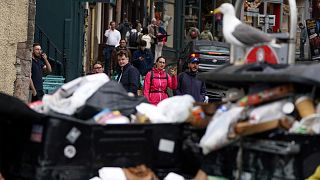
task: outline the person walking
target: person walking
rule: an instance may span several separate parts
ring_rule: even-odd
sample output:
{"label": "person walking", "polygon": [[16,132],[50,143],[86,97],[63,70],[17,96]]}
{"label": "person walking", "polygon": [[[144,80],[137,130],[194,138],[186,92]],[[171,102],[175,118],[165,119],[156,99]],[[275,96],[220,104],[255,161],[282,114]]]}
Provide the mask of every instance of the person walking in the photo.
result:
{"label": "person walking", "polygon": [[157,40],[157,35],[159,32],[159,27],[157,26],[157,22],[156,18],[154,18],[151,20],[151,24],[147,26],[149,35],[151,38],[151,51],[154,57],[155,53],[155,45],[156,45],[158,41]]}
{"label": "person walking", "polygon": [[140,80],[140,75],[138,70],[133,66],[129,63],[129,59],[127,51],[121,51],[123,50],[119,51],[117,55],[118,59],[119,68],[119,72],[116,80],[123,85],[123,86],[128,92],[133,93],[136,97],[139,86]]}
{"label": "person walking", "polygon": [[156,105],[161,101],[167,98],[168,98],[167,89],[168,88],[175,90],[177,87],[177,80],[176,71],[172,69],[173,70],[169,73],[172,75],[168,75],[165,70],[165,66],[166,60],[164,57],[161,56],[156,59],[155,67],[152,70],[147,73],[145,78],[144,81],[144,91],[143,93],[144,95],[150,103]]}
{"label": "person walking", "polygon": [[127,42],[124,38],[120,40],[120,43],[118,47],[117,45],[117,47],[113,49],[111,56],[111,74],[115,73],[117,68],[118,68],[119,64],[118,66],[118,58],[117,53],[122,50],[122,51],[126,51],[128,53],[129,63],[132,57],[131,51],[130,50],[127,46]]}
{"label": "person walking", "polygon": [[137,24],[136,28],[139,34],[140,34],[143,28],[142,29],[142,25],[139,20],[136,20],[136,24]]}
{"label": "person walking", "polygon": [[105,64],[105,73],[109,75],[110,75],[111,61],[111,54],[114,48],[118,46],[121,38],[121,36],[119,31],[115,29],[116,25],[115,21],[111,21],[110,23],[110,27],[109,29],[105,31],[106,42],[106,46],[103,51]]}
{"label": "person walking", "polygon": [[148,28],[146,27],[144,27],[142,31],[142,34],[140,35],[141,37],[139,41],[143,40],[146,41],[147,45],[146,43],[146,49],[149,49],[152,54],[151,49],[151,43],[152,39],[150,35],[148,33]]}
{"label": "person walking", "polygon": [[210,31],[210,27],[208,27],[206,26],[204,30],[201,32],[200,37],[201,40],[208,40],[213,41],[213,36],[211,32]]}
{"label": "person walking", "polygon": [[164,46],[166,42],[167,34],[165,30],[158,24],[157,26],[158,26],[157,42],[155,46],[155,58],[154,63],[158,57],[162,56],[162,52],[163,46]]}
{"label": "person walking", "polygon": [[137,24],[134,24],[130,30],[126,33],[126,39],[129,45],[129,47],[133,48],[137,48],[138,46],[138,40],[140,31],[137,30]]}
{"label": "person walking", "polygon": [[194,40],[198,40],[199,38],[200,33],[198,28],[197,28],[195,24],[189,28],[187,35],[187,40],[191,41]]}
{"label": "person walking", "polygon": [[32,102],[34,101],[41,100],[44,94],[43,89],[43,71],[45,71],[48,73],[52,72],[52,69],[50,64],[48,60],[48,58],[46,54],[42,52],[41,47],[39,43],[35,43],[33,44],[32,63],[31,74],[30,87],[32,91]]}
{"label": "person walking", "polygon": [[306,42],[307,38],[307,31],[305,27],[302,23],[299,23],[299,27],[301,31],[300,34],[300,54],[299,58],[300,56],[300,60],[304,60],[304,46]]}
{"label": "person walking", "polygon": [[134,52],[133,55],[132,63],[139,71],[142,76],[144,76],[148,73],[147,72],[151,70],[153,66],[153,58],[152,54],[150,50],[146,49],[146,41],[142,40],[141,40],[139,45],[139,49]]}
{"label": "person walking", "polygon": [[128,32],[129,32],[131,28],[131,25],[127,18],[125,18],[123,22],[119,25],[117,30],[120,32],[121,36],[121,38],[126,38],[127,31]]}
{"label": "person walking", "polygon": [[205,101],[206,89],[205,83],[196,78],[197,73],[199,68],[199,59],[197,58],[193,58],[189,61],[188,66],[188,70],[179,74],[178,81],[178,86],[176,90],[176,95],[183,95],[188,94],[192,96],[195,100],[197,102],[203,102]]}

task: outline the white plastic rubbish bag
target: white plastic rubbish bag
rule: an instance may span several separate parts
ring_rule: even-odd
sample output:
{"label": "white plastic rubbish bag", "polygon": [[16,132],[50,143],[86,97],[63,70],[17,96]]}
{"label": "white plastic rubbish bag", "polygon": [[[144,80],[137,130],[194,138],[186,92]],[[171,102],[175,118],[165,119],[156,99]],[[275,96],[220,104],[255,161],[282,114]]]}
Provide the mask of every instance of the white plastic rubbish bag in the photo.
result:
{"label": "white plastic rubbish bag", "polygon": [[163,179],[166,180],[184,180],[186,179],[182,176],[178,174],[171,172]]}
{"label": "white plastic rubbish bag", "polygon": [[136,107],[137,112],[139,112],[139,113],[147,116],[152,123],[167,122],[166,116],[158,109],[158,107],[152,104],[144,103],[142,103],[137,106]]}
{"label": "white plastic rubbish bag", "polygon": [[202,147],[204,155],[205,154],[207,154],[212,151],[220,148],[229,143],[230,141],[227,136],[230,128],[235,124],[240,116],[244,109],[244,107],[233,107],[228,110],[224,112],[217,113],[214,115],[207,128],[206,131],[205,135],[201,138],[200,145]]}
{"label": "white plastic rubbish bag", "polygon": [[189,95],[184,95],[182,96],[176,96],[168,98],[160,102],[157,106],[164,115],[165,115],[169,122],[184,122],[189,116],[193,107],[193,105],[195,101],[193,97]]}
{"label": "white plastic rubbish bag", "polygon": [[123,168],[113,167],[104,167],[99,170],[99,176],[101,180],[127,180],[127,179],[123,170],[121,169]]}
{"label": "white plastic rubbish bag", "polygon": [[168,98],[160,102],[157,106],[151,104],[143,103],[142,103],[136,107],[137,111],[141,114],[145,115],[149,118],[152,123],[180,123],[186,121],[189,116],[191,112],[191,110],[195,101],[193,97],[189,95],[185,95],[181,96],[176,96]]}
{"label": "white plastic rubbish bag", "polygon": [[102,180],[98,177],[94,177],[90,179],[88,180]]}
{"label": "white plastic rubbish bag", "polygon": [[283,105],[288,101],[284,100],[286,101],[278,101],[274,102],[264,105],[254,108],[250,113],[249,117],[250,119],[250,123],[261,123],[273,120],[279,119],[285,116],[285,115],[282,109]]}
{"label": "white plastic rubbish bag", "polygon": [[62,114],[71,115],[80,107],[84,105],[87,99],[91,97],[102,85],[109,81],[109,77],[103,73],[98,74],[90,75],[84,77],[80,77],[70,82],[65,84],[53,94],[51,95],[46,94],[43,98],[42,102],[43,101],[45,112],[49,112],[51,110]]}

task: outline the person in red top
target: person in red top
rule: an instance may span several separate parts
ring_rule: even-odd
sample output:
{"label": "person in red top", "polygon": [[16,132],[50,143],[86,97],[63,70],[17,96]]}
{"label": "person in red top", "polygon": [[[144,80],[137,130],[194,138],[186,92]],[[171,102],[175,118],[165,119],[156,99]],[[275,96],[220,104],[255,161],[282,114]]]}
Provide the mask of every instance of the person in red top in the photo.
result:
{"label": "person in red top", "polygon": [[168,88],[173,89],[173,90],[177,88],[177,79],[176,72],[173,68],[171,71],[169,76],[164,69],[165,67],[166,59],[161,56],[156,59],[155,67],[152,70],[147,73],[144,82],[144,95],[150,103],[156,105],[161,101],[167,98],[168,98],[167,89]]}

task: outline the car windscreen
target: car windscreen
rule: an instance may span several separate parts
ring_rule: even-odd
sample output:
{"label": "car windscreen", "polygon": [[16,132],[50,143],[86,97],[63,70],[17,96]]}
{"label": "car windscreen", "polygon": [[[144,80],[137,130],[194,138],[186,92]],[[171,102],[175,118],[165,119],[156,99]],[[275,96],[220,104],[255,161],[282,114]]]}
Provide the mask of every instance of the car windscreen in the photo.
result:
{"label": "car windscreen", "polygon": [[218,53],[225,54],[229,54],[229,48],[225,47],[209,45],[204,45],[206,46],[197,46],[198,51],[203,52],[209,52]]}

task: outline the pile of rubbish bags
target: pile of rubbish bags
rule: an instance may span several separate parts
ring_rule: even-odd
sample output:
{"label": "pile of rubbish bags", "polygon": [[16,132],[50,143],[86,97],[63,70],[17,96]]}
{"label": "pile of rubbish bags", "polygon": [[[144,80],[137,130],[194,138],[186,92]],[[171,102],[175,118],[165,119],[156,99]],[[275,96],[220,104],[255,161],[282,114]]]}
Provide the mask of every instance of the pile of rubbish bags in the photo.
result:
{"label": "pile of rubbish bags", "polygon": [[218,108],[216,103],[212,106],[203,104],[197,105],[192,97],[188,95],[171,97],[162,101],[156,106],[148,103],[144,97],[139,97],[130,96],[122,86],[116,82],[109,79],[108,76],[102,73],[78,78],[64,85],[52,94],[45,95],[42,102],[37,102],[30,104],[33,109],[44,114],[57,113],[75,117],[79,119],[90,120],[98,124],[146,123],[177,123],[190,122],[194,125],[200,122],[201,126],[205,128],[209,122],[205,133],[200,142],[204,155],[220,148],[237,139],[238,136],[248,135],[265,131],[276,128],[281,127],[287,130],[291,133],[316,134],[320,134],[320,105],[315,105],[314,96],[314,92],[302,93],[297,85],[288,83],[278,84],[257,83],[246,89],[247,95],[245,95],[243,88],[233,87],[230,94]]}
{"label": "pile of rubbish bags", "polygon": [[[51,94],[46,94],[41,101],[34,102],[28,105],[39,114],[39,120],[46,115],[53,116],[57,115],[67,116],[100,125],[115,124],[126,124],[137,123],[141,124],[174,123],[187,123],[206,131],[196,144],[197,148],[201,148],[202,152],[196,155],[206,155],[213,151],[219,150],[242,137],[275,129],[282,129],[288,133],[313,135],[320,134],[320,102],[317,98],[318,92],[316,86],[320,86],[320,81],[311,81],[305,86],[295,82],[286,82],[282,75],[283,71],[279,74],[268,67],[266,71],[272,73],[263,81],[270,81],[277,76],[279,81],[271,83],[250,81],[250,77],[260,77],[251,75],[237,76],[237,71],[231,72],[232,76],[226,75],[222,76],[214,75],[209,76],[212,81],[220,81],[213,78],[226,78],[226,82],[237,81],[245,83],[236,83],[228,89],[226,97],[220,103],[198,103],[189,95],[171,97],[162,101],[156,106],[148,103],[145,97],[139,96],[135,97],[128,94],[121,84],[111,80],[103,73],[80,77],[63,85]],[[114,173],[121,179],[128,178],[128,174],[135,172],[131,177],[137,177],[141,179],[137,174],[147,177],[153,177],[154,173],[144,165],[138,167],[110,169],[106,167],[100,169],[97,177],[92,177],[93,180],[108,179],[107,175]],[[20,112],[17,116],[31,117],[35,113],[22,107]],[[15,109],[6,108],[7,118],[13,118]],[[179,174],[169,173],[166,178],[167,180],[180,178]],[[315,72],[317,68],[306,73]],[[246,78],[246,82],[240,78]],[[290,75],[291,71],[287,70]],[[111,171],[113,173],[105,173]]]}
{"label": "pile of rubbish bags", "polygon": [[[3,107],[2,119],[0,129],[0,145],[8,145],[0,151],[0,170],[6,178],[13,176],[22,177],[36,177],[41,180],[56,174],[67,179],[77,173],[83,178],[93,174],[100,168],[104,166],[130,167],[144,162],[147,167],[155,171],[158,177],[169,179],[176,179],[193,176],[198,169],[193,167],[190,173],[180,169],[183,165],[182,152],[193,147],[199,148],[189,137],[193,135],[184,132],[185,122],[188,122],[197,127],[205,128],[214,112],[215,104],[196,103],[191,95],[176,96],[165,99],[156,106],[148,103],[146,98],[139,96],[135,97],[128,94],[121,84],[111,80],[104,74],[95,74],[76,79],[63,85],[51,94],[46,94],[41,101],[32,102],[27,106],[16,98],[4,94],[2,98],[6,103],[0,103]],[[12,132],[12,129],[23,122],[23,126],[19,126],[19,134]],[[188,147],[183,147],[184,142],[188,137]],[[8,139],[14,133],[17,140]],[[16,156],[16,161],[10,160],[9,156]],[[141,154],[145,152],[150,152],[142,158]],[[67,164],[71,168],[62,170]],[[174,173],[188,173],[181,176]],[[95,178],[106,179],[99,175]],[[138,145],[143,145],[144,151]],[[124,155],[120,157],[116,156],[122,153]],[[29,169],[22,169],[27,165]],[[191,166],[199,167],[199,164]],[[15,168],[17,172],[11,172]],[[23,116],[24,121],[20,121]]]}
{"label": "pile of rubbish bags", "polygon": [[[296,87],[292,84],[285,84],[272,87],[264,88],[261,90],[233,99],[220,106],[213,117],[208,126],[205,134],[199,143],[203,149],[203,153],[207,154],[212,151],[220,148],[235,140],[237,137],[254,134],[281,127],[290,133],[299,134],[320,134],[320,103],[316,105],[311,93],[309,94],[300,94],[295,91]],[[262,89],[259,87],[252,87],[251,90]],[[239,89],[239,95],[244,91]]]}
{"label": "pile of rubbish bags", "polygon": [[[272,179],[318,179],[320,159],[317,155],[320,148],[316,142],[319,141],[320,127],[320,77],[317,75],[320,69],[320,64],[305,65],[305,64],[288,65],[284,64],[272,65],[261,63],[255,64],[235,65],[228,65],[211,72],[200,74],[200,79],[213,86],[217,85],[227,89],[226,96],[221,104],[216,110],[207,127],[204,136],[200,139],[200,144],[202,151],[206,158],[205,167],[203,167],[207,173],[218,175],[234,179],[236,173],[238,180],[242,174],[241,180],[245,175],[247,177],[243,179],[259,179],[263,178]],[[237,161],[230,161],[227,159],[237,159]]]}
{"label": "pile of rubbish bags", "polygon": [[[98,124],[112,124],[135,123],[181,123],[190,120],[190,116],[194,107],[195,102],[192,96],[188,95],[171,97],[162,101],[156,106],[148,103],[145,97],[141,96],[130,96],[122,86],[122,85],[109,79],[107,75],[101,73],[78,78],[70,82],[65,84],[52,94],[47,94],[44,96],[42,101],[35,102],[30,104],[30,107],[40,113],[45,114],[60,114],[73,117],[84,120],[91,120]],[[198,113],[204,118],[205,116],[202,110]]]}

